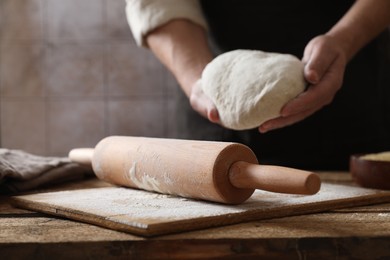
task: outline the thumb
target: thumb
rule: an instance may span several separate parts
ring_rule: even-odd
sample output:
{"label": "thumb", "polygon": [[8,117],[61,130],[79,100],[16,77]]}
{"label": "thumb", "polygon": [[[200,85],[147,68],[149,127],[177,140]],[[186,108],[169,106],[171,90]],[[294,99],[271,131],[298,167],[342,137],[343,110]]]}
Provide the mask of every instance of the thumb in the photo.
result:
{"label": "thumb", "polygon": [[193,109],[213,123],[218,123],[219,121],[219,115],[218,111],[216,107],[212,101],[204,92],[201,85],[201,81],[199,78],[199,80],[195,82],[192,88],[191,94],[190,97],[190,103]]}
{"label": "thumb", "polygon": [[207,115],[209,120],[214,123],[219,123],[219,115],[218,111],[214,105],[210,105],[212,106],[209,106],[208,111],[208,115]]}
{"label": "thumb", "polygon": [[200,100],[200,101],[206,110],[206,115],[209,121],[213,122],[214,123],[219,123],[219,114],[217,109],[213,102],[204,92],[202,88],[202,80],[200,79],[196,82],[196,86],[198,90],[198,96]]}
{"label": "thumb", "polygon": [[304,74],[305,78],[309,83],[313,84],[317,84],[320,80],[320,76],[318,72],[313,68],[308,65],[306,65],[304,70]]}
{"label": "thumb", "polygon": [[323,54],[320,49],[313,49],[309,57],[304,69],[304,75],[307,81],[312,84],[316,84],[319,83],[331,64],[332,64],[334,56],[330,55],[323,55]]}

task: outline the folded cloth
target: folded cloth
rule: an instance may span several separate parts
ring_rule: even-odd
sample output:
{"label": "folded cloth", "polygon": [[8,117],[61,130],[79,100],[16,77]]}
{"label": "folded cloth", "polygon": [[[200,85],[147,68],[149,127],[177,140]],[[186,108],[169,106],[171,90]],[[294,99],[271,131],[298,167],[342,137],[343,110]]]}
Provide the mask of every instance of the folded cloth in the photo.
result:
{"label": "folded cloth", "polygon": [[11,193],[25,191],[40,187],[72,180],[81,179],[93,175],[93,170],[72,162],[67,157],[46,157],[34,155],[20,150],[0,149],[0,193]]}

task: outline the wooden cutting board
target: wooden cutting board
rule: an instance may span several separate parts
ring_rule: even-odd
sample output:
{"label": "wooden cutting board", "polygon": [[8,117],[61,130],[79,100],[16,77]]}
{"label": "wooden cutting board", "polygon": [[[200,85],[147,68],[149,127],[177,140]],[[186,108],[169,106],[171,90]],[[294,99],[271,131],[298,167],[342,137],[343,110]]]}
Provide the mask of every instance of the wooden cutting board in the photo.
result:
{"label": "wooden cutting board", "polygon": [[323,183],[320,192],[315,195],[309,196],[280,194],[257,190],[249,200],[242,204],[233,206],[194,200],[133,189],[117,187],[110,187],[65,191],[16,196],[12,198],[14,205],[19,207],[64,217],[101,226],[112,229],[144,236],[151,236],[186,231],[230,224],[248,221],[320,212],[332,209],[380,203],[390,201],[390,191],[381,191],[328,183]]}

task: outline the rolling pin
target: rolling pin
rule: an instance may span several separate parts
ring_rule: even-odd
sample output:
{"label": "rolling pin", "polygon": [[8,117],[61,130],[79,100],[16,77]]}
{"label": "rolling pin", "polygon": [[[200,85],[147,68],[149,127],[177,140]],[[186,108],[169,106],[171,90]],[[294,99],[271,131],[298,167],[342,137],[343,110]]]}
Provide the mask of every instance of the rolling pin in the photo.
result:
{"label": "rolling pin", "polygon": [[93,171],[99,179],[117,185],[191,198],[231,204],[239,204],[248,199],[256,189],[282,193],[313,195],[319,191],[321,182],[318,176],[314,173],[286,167],[263,165],[259,165],[256,157],[250,147],[237,143],[187,140],[121,136],[111,136],[105,138],[98,143],[95,148],[82,148],[70,150],[69,157],[72,161],[87,165],[92,165]]}

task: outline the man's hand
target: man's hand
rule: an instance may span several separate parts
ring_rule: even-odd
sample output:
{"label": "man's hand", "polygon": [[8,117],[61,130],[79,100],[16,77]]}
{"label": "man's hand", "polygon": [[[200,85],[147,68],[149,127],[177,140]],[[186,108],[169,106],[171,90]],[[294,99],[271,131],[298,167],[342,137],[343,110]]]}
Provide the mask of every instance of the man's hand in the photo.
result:
{"label": "man's hand", "polygon": [[300,121],[306,118],[327,105],[331,103],[335,95],[342,85],[344,73],[347,61],[346,53],[339,42],[331,36],[321,35],[311,40],[306,47],[302,61],[305,65],[304,70],[304,76],[308,84],[307,90],[289,102],[282,108],[280,117],[268,121],[264,123],[259,127],[259,131],[263,133],[272,130],[290,125]]}
{"label": "man's hand", "polygon": [[350,9],[331,29],[326,35],[319,36],[310,41],[306,47],[303,59],[305,66],[304,74],[309,86],[307,90],[289,103],[285,105],[281,112],[281,117],[267,121],[259,127],[259,131],[263,132],[287,126],[302,120],[314,113],[332,101],[336,93],[341,86],[346,63],[363,47],[381,32],[389,26],[390,22],[390,0],[357,0]]}
{"label": "man's hand", "polygon": [[190,96],[190,103],[193,109],[213,123],[219,123],[219,117],[217,109],[213,103],[204,93],[201,86],[201,81],[200,79],[193,85],[192,90]]}

